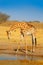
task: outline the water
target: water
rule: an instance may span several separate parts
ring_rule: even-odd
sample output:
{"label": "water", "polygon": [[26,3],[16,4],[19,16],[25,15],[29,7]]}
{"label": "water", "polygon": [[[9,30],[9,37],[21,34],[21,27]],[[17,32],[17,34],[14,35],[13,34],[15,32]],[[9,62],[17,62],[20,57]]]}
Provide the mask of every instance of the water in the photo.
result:
{"label": "water", "polygon": [[24,56],[20,55],[16,56],[18,55],[15,55],[11,56],[13,55],[4,54],[0,54],[0,60],[25,60],[23,59],[32,60],[43,60],[43,58],[41,57],[29,56]]}

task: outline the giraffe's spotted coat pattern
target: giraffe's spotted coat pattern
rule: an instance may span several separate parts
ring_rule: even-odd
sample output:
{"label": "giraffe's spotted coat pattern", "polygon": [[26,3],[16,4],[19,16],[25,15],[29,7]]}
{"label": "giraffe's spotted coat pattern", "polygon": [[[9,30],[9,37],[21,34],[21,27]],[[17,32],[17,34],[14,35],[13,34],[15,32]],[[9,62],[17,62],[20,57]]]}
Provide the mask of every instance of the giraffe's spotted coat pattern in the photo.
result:
{"label": "giraffe's spotted coat pattern", "polygon": [[19,28],[24,32],[29,31],[33,31],[33,28],[35,28],[33,25],[29,24],[28,24],[25,22],[16,22],[12,25],[11,26],[9,30],[9,31],[13,31],[18,28]]}

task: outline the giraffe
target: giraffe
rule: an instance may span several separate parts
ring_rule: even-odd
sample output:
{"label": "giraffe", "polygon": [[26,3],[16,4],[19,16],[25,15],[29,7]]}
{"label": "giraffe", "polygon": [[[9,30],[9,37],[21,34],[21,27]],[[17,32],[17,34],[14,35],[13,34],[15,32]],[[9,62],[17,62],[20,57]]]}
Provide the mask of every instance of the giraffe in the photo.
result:
{"label": "giraffe", "polygon": [[[20,32],[23,39],[25,36],[26,35],[31,35],[32,39],[32,53],[33,51],[33,47],[34,43],[36,48],[36,34],[35,36],[36,32],[36,29],[33,25],[29,24],[26,22],[16,22],[12,25],[11,25],[10,29],[7,31],[6,30],[7,34],[9,40],[10,38],[11,31],[14,31],[18,28],[20,28]],[[26,55],[27,53],[27,42],[26,44]]]}

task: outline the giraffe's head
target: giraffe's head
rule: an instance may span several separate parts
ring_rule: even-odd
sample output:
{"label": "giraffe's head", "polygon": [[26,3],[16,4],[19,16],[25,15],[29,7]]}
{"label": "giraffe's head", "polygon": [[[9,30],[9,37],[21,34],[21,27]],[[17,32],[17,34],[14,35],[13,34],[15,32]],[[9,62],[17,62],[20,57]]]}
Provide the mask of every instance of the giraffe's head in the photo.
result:
{"label": "giraffe's head", "polygon": [[11,32],[10,31],[6,31],[8,39],[10,39]]}

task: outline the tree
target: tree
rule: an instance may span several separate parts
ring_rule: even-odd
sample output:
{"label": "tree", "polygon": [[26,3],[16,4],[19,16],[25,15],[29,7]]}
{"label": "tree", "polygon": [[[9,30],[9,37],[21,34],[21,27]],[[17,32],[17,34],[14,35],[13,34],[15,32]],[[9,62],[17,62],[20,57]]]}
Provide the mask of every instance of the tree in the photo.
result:
{"label": "tree", "polygon": [[40,21],[29,21],[30,23],[34,22],[35,23],[40,23]]}
{"label": "tree", "polygon": [[10,16],[9,16],[6,14],[0,13],[0,23],[7,21]]}

